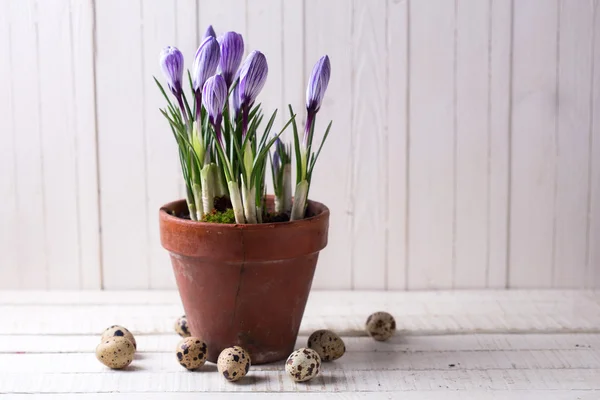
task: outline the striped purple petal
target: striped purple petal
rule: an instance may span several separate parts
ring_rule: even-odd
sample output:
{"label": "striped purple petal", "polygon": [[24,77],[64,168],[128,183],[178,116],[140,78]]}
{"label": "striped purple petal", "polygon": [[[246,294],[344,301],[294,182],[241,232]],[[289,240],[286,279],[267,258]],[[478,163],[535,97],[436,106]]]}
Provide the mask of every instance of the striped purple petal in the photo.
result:
{"label": "striped purple petal", "polygon": [[226,32],[219,40],[221,52],[221,57],[219,66],[219,70],[226,82],[228,87],[230,87],[241,63],[244,51],[244,43],[242,35],[235,32]]}
{"label": "striped purple petal", "polygon": [[226,82],[221,75],[214,75],[206,80],[202,92],[202,102],[209,116],[210,121],[215,124],[220,124],[223,111],[227,98],[228,94]]}
{"label": "striped purple petal", "polygon": [[331,70],[330,62],[328,56],[326,55],[319,59],[313,68],[307,88],[306,97],[306,107],[309,113],[317,112],[320,109],[323,98],[329,82]]}
{"label": "striped purple petal", "polygon": [[220,57],[220,51],[218,41],[213,37],[208,37],[203,42],[198,49],[195,56],[192,75],[193,85],[194,90],[198,91],[202,89],[204,84],[209,77],[214,75],[218,66]]}
{"label": "striped purple petal", "polygon": [[169,46],[162,50],[160,57],[160,65],[168,84],[169,89],[176,95],[180,94],[182,91],[182,83],[184,64],[184,59],[183,54],[175,47]]}
{"label": "striped purple petal", "polygon": [[247,58],[241,68],[240,72],[239,95],[241,106],[251,106],[264,86],[268,75],[268,67],[266,57],[259,51],[254,50]]}

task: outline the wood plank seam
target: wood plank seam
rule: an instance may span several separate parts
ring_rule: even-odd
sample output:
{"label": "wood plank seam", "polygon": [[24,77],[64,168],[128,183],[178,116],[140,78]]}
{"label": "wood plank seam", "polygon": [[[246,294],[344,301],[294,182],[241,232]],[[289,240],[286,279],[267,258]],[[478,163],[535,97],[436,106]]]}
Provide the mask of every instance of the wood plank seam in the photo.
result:
{"label": "wood plank seam", "polygon": [[[144,180],[144,202],[143,207],[144,215],[149,215],[149,196],[148,185],[149,187],[148,160],[147,127],[146,118],[141,118],[142,141],[141,145],[143,149],[143,155],[142,159]],[[149,25],[143,23],[144,19],[144,2],[140,0],[139,6],[140,20],[142,23],[140,30],[140,46],[141,50],[140,65],[140,72],[143,77],[146,77],[145,54],[145,28]],[[148,216],[145,220],[144,230],[146,242],[146,246],[150,249],[152,245],[152,241],[150,237],[149,219]],[[141,115],[145,117],[146,111],[146,103],[144,100],[146,97],[146,89],[143,83],[141,86],[141,94],[142,98],[141,105]],[[151,265],[150,255],[150,251],[146,251],[144,262],[149,269]],[[150,276],[148,276],[147,287],[149,290],[150,286]],[[173,8],[176,9],[176,2],[173,2]]]}
{"label": "wood plank seam", "polygon": [[[83,288],[83,273],[82,256],[81,229],[82,219],[80,203],[80,187],[79,183],[80,179],[79,162],[79,155],[76,150],[74,160],[76,196],[75,197],[75,213],[77,217],[76,231],[77,241],[76,259],[78,264],[77,268],[79,275],[78,284],[80,289]],[[73,28],[73,18],[74,12],[72,3],[69,1],[69,15],[68,28],[69,32],[70,62],[71,74],[75,75],[75,61],[73,37],[74,33]],[[71,89],[71,95],[73,99],[77,99],[77,86],[73,82]],[[76,131],[73,137],[74,141],[74,148],[78,150],[78,139]],[[77,126],[78,115],[76,111],[73,116],[75,129]]]}
{"label": "wood plank seam", "polygon": [[[384,131],[383,140],[383,146],[385,150],[383,155],[385,168],[384,171],[384,210],[386,216],[390,216],[389,197],[389,182],[390,178],[389,171],[389,126],[387,122],[383,126]],[[385,25],[384,29],[385,35],[385,48],[386,52],[385,57],[385,75],[384,80],[386,87],[390,88],[390,79],[389,66],[390,62],[389,35],[389,20],[390,16],[389,7],[389,1],[385,2]],[[383,280],[384,284],[383,290],[389,290],[389,235],[390,237],[389,217],[386,217],[385,222],[383,238],[384,242],[384,271],[383,269],[384,276]],[[389,92],[385,97],[384,111],[387,119],[390,111],[389,98]]]}
{"label": "wood plank seam", "polygon": [[512,248],[511,242],[512,220],[512,197],[513,175],[513,156],[512,158],[514,120],[513,116],[514,80],[514,46],[515,24],[515,0],[510,0],[510,42],[509,65],[509,86],[508,129],[508,162],[507,167],[508,171],[507,190],[507,211],[506,234],[506,258],[505,281],[505,288],[509,289],[511,276],[510,269],[510,264]]}
{"label": "wood plank seam", "polygon": [[406,133],[405,146],[406,150],[405,173],[405,197],[404,218],[405,222],[404,227],[405,252],[404,259],[404,263],[405,267],[404,272],[404,289],[407,290],[410,288],[409,278],[410,242],[410,209],[411,205],[410,200],[410,173],[411,157],[410,144],[411,130],[410,115],[411,109],[410,105],[411,93],[411,21],[410,17],[411,13],[411,0],[406,0],[406,47],[407,51],[406,58],[406,76],[405,84],[406,90],[405,99],[406,127],[405,125]]}
{"label": "wood plank seam", "polygon": [[[44,236],[43,250],[45,255],[44,260],[44,276],[46,288],[49,288],[49,282],[50,278],[48,269],[49,269],[47,258],[48,253],[49,241],[47,230],[47,211],[48,213],[46,202],[46,186],[44,170],[44,155],[43,151],[40,151],[40,165],[41,181],[42,183],[40,188],[41,192],[42,212],[42,221]],[[39,34],[39,30],[38,5],[37,0],[34,0],[33,10],[35,41],[35,55],[38,67],[36,83],[38,96],[41,95],[40,57]],[[37,105],[38,118],[37,123],[37,131],[40,143],[41,145],[43,142],[42,129],[40,120],[42,115],[42,104],[38,100]]]}
{"label": "wood plank seam", "polygon": [[560,49],[561,11],[560,0],[555,0],[557,9],[556,16],[556,38],[555,36],[556,46],[555,73],[556,77],[555,86],[555,111],[554,123],[555,127],[554,132],[554,161],[553,166],[554,170],[553,175],[554,182],[553,193],[553,207],[552,232],[552,245],[551,250],[552,254],[551,261],[551,266],[552,282],[555,283],[556,269],[556,258],[557,236],[557,217],[558,212],[557,208],[558,202],[558,171],[559,165],[558,160],[559,154],[559,122],[560,114],[559,112],[561,105],[559,94],[560,80]]}
{"label": "wood plank seam", "polygon": [[[355,152],[357,147],[355,141],[353,125],[352,123],[350,130],[350,169],[349,173],[350,191],[349,199],[350,211],[350,229],[352,233],[350,240],[350,249],[354,248],[355,228],[355,211],[356,197],[355,193],[356,183],[356,170],[355,172],[356,165]],[[355,38],[355,0],[352,0],[350,14],[350,34],[353,42]],[[355,120],[355,111],[354,100],[355,92],[354,84],[350,84],[350,97],[352,100],[350,103],[350,119],[353,123]],[[351,255],[350,260],[351,278],[350,285],[351,289],[356,289],[355,274],[355,261],[353,256]],[[351,82],[354,82],[356,74],[354,59],[355,53],[351,47],[350,52],[350,59],[352,60],[351,71]]]}
{"label": "wood plank seam", "polygon": [[[592,221],[594,221],[592,213],[593,189],[593,170],[594,164],[593,160],[594,138],[594,127],[596,122],[594,118],[595,102],[594,91],[595,87],[596,59],[600,54],[596,54],[596,47],[597,33],[598,29],[593,29],[592,34],[591,47],[590,51],[592,55],[591,61],[590,78],[591,86],[589,102],[589,113],[590,111],[589,128],[588,155],[588,192],[587,201],[586,240],[586,251],[585,255],[586,263],[586,271],[585,276],[588,282],[593,281],[594,277],[591,256]],[[593,1],[592,19],[593,27],[596,22],[599,2],[598,0]],[[588,283],[585,287],[593,287],[593,284]]]}
{"label": "wood plank seam", "polygon": [[105,289],[104,280],[104,258],[102,224],[103,219],[102,212],[102,191],[100,186],[101,182],[100,154],[98,120],[98,116],[97,65],[97,52],[98,48],[97,27],[97,15],[96,0],[90,0],[90,4],[92,9],[92,33],[93,61],[92,65],[93,69],[93,97],[94,109],[93,113],[94,119],[94,125],[95,157],[96,161],[97,201],[97,207],[98,237],[98,257],[100,284],[100,289]]}
{"label": "wood plank seam", "polygon": [[486,262],[485,275],[485,287],[490,288],[491,249],[491,187],[492,143],[492,107],[491,103],[492,95],[492,43],[493,21],[493,7],[492,9],[493,0],[488,0],[488,29],[487,33],[488,37],[487,48],[487,120],[487,165],[486,200],[486,251],[485,258]]}
{"label": "wood plank seam", "polygon": [[457,178],[458,164],[457,158],[458,152],[458,112],[457,108],[458,98],[458,0],[454,0],[453,5],[453,25],[453,77],[452,92],[453,100],[452,123],[452,215],[451,219],[452,223],[451,264],[451,274],[452,278],[451,287],[456,288],[457,249],[457,212],[458,190],[458,182]]}

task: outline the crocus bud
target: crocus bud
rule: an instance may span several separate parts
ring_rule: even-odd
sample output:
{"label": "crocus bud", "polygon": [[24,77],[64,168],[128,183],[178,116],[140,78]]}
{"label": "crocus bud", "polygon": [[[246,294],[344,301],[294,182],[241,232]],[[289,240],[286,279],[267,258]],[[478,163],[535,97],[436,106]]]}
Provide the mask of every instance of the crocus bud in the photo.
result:
{"label": "crocus bud", "polygon": [[240,103],[242,107],[251,107],[260,92],[264,86],[268,75],[268,67],[266,57],[259,51],[254,50],[247,58],[241,68],[240,72],[239,95]]}
{"label": "crocus bud", "polygon": [[280,152],[285,150],[281,141],[278,137],[275,143],[275,149],[273,154],[272,163],[273,173],[276,177],[277,176],[279,175],[279,171],[281,167],[281,159]]}
{"label": "crocus bud", "polygon": [[242,35],[235,32],[227,32],[219,39],[221,52],[221,56],[219,68],[220,73],[222,74],[229,88],[233,82],[243,57],[244,49],[244,43]]}
{"label": "crocus bud", "polygon": [[220,75],[214,75],[206,80],[202,93],[202,101],[209,117],[209,121],[215,126],[220,125],[223,111],[227,98],[228,93],[226,84],[224,78]]}
{"label": "crocus bud", "polygon": [[182,84],[184,60],[183,54],[175,47],[171,46],[167,46],[160,54],[160,65],[168,84],[169,88],[175,96],[180,96],[182,92]]}
{"label": "crocus bud", "polygon": [[193,75],[192,73],[194,91],[197,93],[202,90],[204,84],[209,77],[214,75],[219,64],[220,52],[218,41],[213,37],[207,37],[201,44],[196,53],[193,65]]}
{"label": "crocus bud", "polygon": [[209,37],[211,37],[216,38],[216,34],[214,30],[212,25],[209,25],[204,35],[203,40]]}
{"label": "crocus bud", "polygon": [[319,59],[313,68],[307,88],[306,97],[306,106],[308,113],[315,113],[319,110],[326,90],[329,82],[331,69],[329,58],[325,55]]}

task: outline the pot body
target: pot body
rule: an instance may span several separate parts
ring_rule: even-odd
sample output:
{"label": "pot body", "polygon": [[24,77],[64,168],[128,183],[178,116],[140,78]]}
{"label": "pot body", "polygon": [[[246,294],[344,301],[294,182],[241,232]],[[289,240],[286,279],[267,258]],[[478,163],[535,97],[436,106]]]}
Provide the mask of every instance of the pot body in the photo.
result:
{"label": "pot body", "polygon": [[208,345],[208,360],[215,363],[222,349],[236,345],[243,347],[250,353],[253,365],[283,360],[293,351],[298,331],[310,290],[319,252],[327,243],[329,211],[323,204],[309,201],[308,212],[312,217],[300,221],[268,224],[221,224],[197,222],[175,217],[186,207],[185,200],[166,204],[160,211],[160,229],[162,245],[169,251],[180,295],[192,335],[202,338]]}

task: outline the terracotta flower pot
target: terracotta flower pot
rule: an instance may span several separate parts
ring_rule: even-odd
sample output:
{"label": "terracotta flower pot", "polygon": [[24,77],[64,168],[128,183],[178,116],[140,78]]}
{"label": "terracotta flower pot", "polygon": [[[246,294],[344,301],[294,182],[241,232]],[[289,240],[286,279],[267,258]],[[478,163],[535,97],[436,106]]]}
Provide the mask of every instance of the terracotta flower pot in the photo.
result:
{"label": "terracotta flower pot", "polygon": [[[261,364],[285,359],[293,350],[312,282],[319,252],[327,245],[329,209],[321,203],[309,201],[308,213],[315,216],[300,221],[265,224],[220,224],[196,222],[176,217],[187,207],[184,199],[163,206],[160,210],[160,233],[163,247],[169,251],[179,291],[192,335],[200,337],[208,344],[208,360],[215,362],[222,349],[235,345],[241,346],[250,352],[253,364]],[[271,196],[268,201],[272,204]]]}

